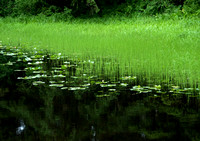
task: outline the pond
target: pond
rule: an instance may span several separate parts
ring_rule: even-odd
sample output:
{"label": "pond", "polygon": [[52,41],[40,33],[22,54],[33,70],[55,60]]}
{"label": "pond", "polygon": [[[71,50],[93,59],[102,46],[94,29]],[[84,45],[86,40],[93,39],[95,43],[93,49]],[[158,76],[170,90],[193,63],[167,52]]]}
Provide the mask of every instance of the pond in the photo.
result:
{"label": "pond", "polygon": [[198,89],[188,88],[181,89],[177,86],[156,85],[152,86],[140,86],[140,81],[138,81],[136,76],[126,76],[113,80],[102,74],[95,74],[93,70],[94,61],[89,60],[83,61],[78,61],[59,54],[50,54],[44,51],[35,50],[28,52],[18,47],[6,46],[0,45],[0,140],[39,140],[43,141],[47,140],[58,141],[108,141],[112,140],[117,141],[125,140],[128,141],[166,141],[170,140],[195,141],[200,140],[200,98]]}

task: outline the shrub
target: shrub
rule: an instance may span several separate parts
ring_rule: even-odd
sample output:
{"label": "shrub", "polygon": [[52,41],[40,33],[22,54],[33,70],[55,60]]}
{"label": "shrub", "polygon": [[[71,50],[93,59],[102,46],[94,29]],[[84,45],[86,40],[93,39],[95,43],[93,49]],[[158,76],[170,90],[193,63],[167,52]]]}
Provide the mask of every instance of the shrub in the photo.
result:
{"label": "shrub", "polygon": [[183,11],[186,15],[189,15],[194,14],[199,16],[200,14],[200,1],[196,0],[187,0],[184,2]]}
{"label": "shrub", "polygon": [[14,2],[13,0],[0,0],[0,17],[4,17],[10,15],[13,11],[12,6],[13,8]]}
{"label": "shrub", "polygon": [[39,0],[15,0],[13,11],[13,15],[16,16],[23,14],[26,15],[37,15],[37,14],[42,12],[43,7],[45,7],[45,3],[43,1]]}
{"label": "shrub", "polygon": [[169,12],[171,8],[172,10],[174,6],[167,0],[151,0],[153,1],[149,1],[147,5],[145,10],[144,11],[145,13],[150,15],[154,15],[158,13],[158,14],[163,13],[167,11],[168,12]]}
{"label": "shrub", "polygon": [[42,13],[47,16],[50,16],[61,11],[61,9],[59,7],[52,5],[48,8],[44,8]]}

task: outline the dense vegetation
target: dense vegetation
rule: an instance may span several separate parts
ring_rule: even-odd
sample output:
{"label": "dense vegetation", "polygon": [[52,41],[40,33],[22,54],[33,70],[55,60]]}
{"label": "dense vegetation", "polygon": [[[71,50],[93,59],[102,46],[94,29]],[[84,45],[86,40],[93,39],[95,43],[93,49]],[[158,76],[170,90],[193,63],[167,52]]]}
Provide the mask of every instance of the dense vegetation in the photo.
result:
{"label": "dense vegetation", "polygon": [[195,60],[199,60],[199,48],[200,24],[199,20],[200,12],[200,1],[192,0],[0,0],[0,16],[4,17],[0,19],[0,39],[4,44],[14,46],[22,46],[31,49],[35,48],[40,49],[46,49],[55,53],[60,53],[82,61],[91,61],[96,63],[93,66],[95,73],[101,75],[102,71],[109,77],[115,78],[117,73],[122,77],[126,76],[137,77],[143,82],[150,82],[154,84],[171,83],[185,87],[197,87],[200,80],[199,75],[199,69],[200,63]]}
{"label": "dense vegetation", "polygon": [[200,135],[200,85],[200,0],[0,0],[0,132],[0,140],[67,140],[71,141],[82,140],[127,140],[153,141],[164,140],[200,141]]}
{"label": "dense vegetation", "polygon": [[196,0],[0,0],[0,16],[4,17],[7,16],[13,16],[13,17],[25,15],[28,16],[33,15],[37,15],[54,16],[58,18],[64,19],[68,19],[68,18],[80,16],[84,17],[93,16],[116,15],[124,15],[129,16],[135,13],[140,13],[148,15],[165,14],[173,13],[187,15],[200,15],[200,1]]}
{"label": "dense vegetation", "polygon": [[189,20],[187,19],[168,19],[145,17],[137,17],[129,19],[117,20],[113,18],[101,21],[102,19],[73,20],[73,22],[61,22],[55,23],[39,21],[41,22],[28,21],[28,23],[24,22],[19,22],[12,19],[8,19],[0,20],[0,37],[4,44],[8,45],[25,47],[28,49],[45,49],[54,53],[61,53],[75,60],[81,61],[92,62],[91,67],[88,67],[86,72],[88,73],[94,70],[93,75],[100,74],[106,75],[110,78],[116,77],[116,73],[119,72],[120,77],[128,76],[137,77],[141,82],[141,85],[147,85],[142,83],[151,81],[152,84],[171,83],[185,87],[190,87],[197,84],[200,79],[199,71],[200,64],[199,60],[200,28],[200,24],[198,19],[194,18]]}
{"label": "dense vegetation", "polygon": [[195,0],[0,0],[0,132],[0,140],[109,140],[149,140],[153,141],[164,140],[184,140],[195,141],[200,140],[199,128],[200,118],[199,110],[200,102],[200,60],[200,0]]}

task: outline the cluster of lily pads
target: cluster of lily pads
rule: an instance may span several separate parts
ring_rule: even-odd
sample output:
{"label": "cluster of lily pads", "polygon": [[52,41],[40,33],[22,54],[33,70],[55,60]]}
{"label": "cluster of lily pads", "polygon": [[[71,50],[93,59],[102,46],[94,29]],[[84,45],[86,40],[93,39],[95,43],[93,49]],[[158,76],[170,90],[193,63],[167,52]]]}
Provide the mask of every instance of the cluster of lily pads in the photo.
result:
{"label": "cluster of lily pads", "polygon": [[4,46],[0,45],[0,55],[2,55],[15,58],[14,61],[9,61],[6,63],[0,65],[4,65],[11,66],[20,62],[26,65],[22,70],[14,70],[17,72],[24,72],[26,76],[18,76],[18,80],[30,80],[33,86],[47,85],[50,87],[55,87],[59,88],[63,90],[68,90],[72,91],[77,90],[84,90],[88,89],[93,86],[98,86],[102,89],[98,93],[97,97],[101,97],[108,96],[119,93],[122,88],[125,89],[131,93],[135,94],[148,93],[154,94],[155,97],[161,94],[171,93],[172,94],[178,93],[191,94],[194,92],[199,94],[199,88],[186,88],[182,89],[178,86],[171,85],[167,86],[167,90],[163,89],[161,85],[145,86],[136,85],[137,76],[126,76],[119,78],[118,82],[113,82],[108,80],[100,79],[97,74],[92,75],[88,74],[81,69],[84,63],[85,66],[96,63],[90,60],[81,62],[76,60],[71,60],[66,56],[61,55],[61,53],[57,54],[52,54],[46,53],[42,50],[38,51],[36,48],[32,51],[28,53],[24,51],[21,47]]}

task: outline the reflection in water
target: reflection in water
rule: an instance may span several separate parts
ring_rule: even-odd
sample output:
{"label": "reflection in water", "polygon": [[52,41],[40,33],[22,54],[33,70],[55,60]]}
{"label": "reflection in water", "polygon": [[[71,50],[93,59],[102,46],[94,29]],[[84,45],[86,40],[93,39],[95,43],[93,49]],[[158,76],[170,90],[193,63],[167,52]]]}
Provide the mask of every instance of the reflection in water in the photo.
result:
{"label": "reflection in water", "polygon": [[[70,62],[65,60],[66,64],[63,65],[62,62],[56,61],[57,56],[45,56],[39,55],[32,57],[23,56],[25,59],[14,56],[7,55],[0,55],[0,71],[0,140],[20,140],[25,141],[29,140],[46,141],[121,141],[171,141],[175,140],[188,141],[196,141],[200,140],[200,112],[199,114],[200,101],[199,97],[190,93],[184,94],[175,94],[169,93],[161,94],[152,89],[155,93],[150,93],[148,90],[152,88],[147,87],[143,88],[139,86],[131,87],[126,83],[126,87],[118,81],[114,83],[108,81],[104,79],[98,80],[99,78],[86,76],[81,73],[80,74],[86,78],[80,78],[77,74],[79,70],[74,67]],[[39,56],[44,59],[42,63],[35,64],[34,61],[37,62]],[[27,61],[31,61],[31,68],[29,65]],[[98,83],[91,82],[97,79]],[[55,66],[62,66],[61,68]],[[72,66],[67,67],[69,64]]]}
{"label": "reflection in water", "polygon": [[145,135],[142,131],[141,136],[141,137],[145,139]]}
{"label": "reflection in water", "polygon": [[25,125],[23,120],[20,120],[20,125],[16,130],[16,134],[19,135],[24,131],[26,126]]}
{"label": "reflection in water", "polygon": [[94,126],[91,126],[91,130],[92,136],[91,141],[96,141],[95,136],[96,138],[96,132]]}

